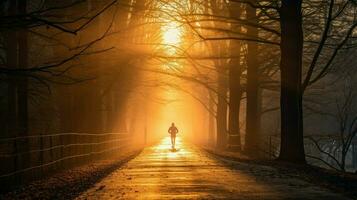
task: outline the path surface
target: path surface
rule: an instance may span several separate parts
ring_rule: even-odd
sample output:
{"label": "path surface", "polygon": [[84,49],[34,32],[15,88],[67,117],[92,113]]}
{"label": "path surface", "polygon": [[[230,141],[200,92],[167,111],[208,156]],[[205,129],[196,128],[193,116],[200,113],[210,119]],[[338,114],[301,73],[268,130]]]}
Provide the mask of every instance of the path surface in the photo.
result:
{"label": "path surface", "polygon": [[311,184],[301,180],[284,175],[278,173],[276,169],[271,167],[235,162],[230,162],[218,160],[197,148],[181,142],[180,138],[178,138],[177,151],[173,153],[170,149],[169,138],[164,138],[159,145],[146,148],[140,155],[126,164],[98,183],[92,188],[80,195],[77,199],[189,199],[242,199],[246,200],[255,199],[331,199],[337,200],[345,198],[326,189]]}

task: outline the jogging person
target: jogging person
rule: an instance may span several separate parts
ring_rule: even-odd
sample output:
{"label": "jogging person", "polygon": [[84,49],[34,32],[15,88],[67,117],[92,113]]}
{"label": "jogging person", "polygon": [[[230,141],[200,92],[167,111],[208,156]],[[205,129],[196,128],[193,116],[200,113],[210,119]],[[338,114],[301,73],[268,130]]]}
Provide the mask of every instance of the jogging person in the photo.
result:
{"label": "jogging person", "polygon": [[171,136],[171,139],[172,149],[176,148],[175,147],[175,143],[176,135],[178,132],[178,130],[174,123],[173,122],[168,130],[168,132]]}

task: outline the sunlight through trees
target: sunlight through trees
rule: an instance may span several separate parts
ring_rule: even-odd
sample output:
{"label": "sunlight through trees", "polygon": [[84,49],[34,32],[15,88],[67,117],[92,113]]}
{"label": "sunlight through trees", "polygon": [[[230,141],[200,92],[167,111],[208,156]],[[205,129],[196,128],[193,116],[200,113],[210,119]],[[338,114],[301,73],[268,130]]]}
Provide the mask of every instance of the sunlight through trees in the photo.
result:
{"label": "sunlight through trees", "polygon": [[127,145],[141,147],[158,141],[168,135],[167,128],[174,121],[179,128],[182,139],[203,146],[225,151],[239,152],[254,159],[278,160],[292,163],[309,164],[345,172],[357,171],[357,120],[355,60],[357,52],[357,6],[355,1],[321,0],[155,0],[74,0],[52,1],[22,0],[2,0],[0,4],[0,144],[0,162],[5,164],[0,169],[0,178],[15,185],[23,179],[34,180],[61,169],[69,168],[88,162],[92,159],[114,155]]}

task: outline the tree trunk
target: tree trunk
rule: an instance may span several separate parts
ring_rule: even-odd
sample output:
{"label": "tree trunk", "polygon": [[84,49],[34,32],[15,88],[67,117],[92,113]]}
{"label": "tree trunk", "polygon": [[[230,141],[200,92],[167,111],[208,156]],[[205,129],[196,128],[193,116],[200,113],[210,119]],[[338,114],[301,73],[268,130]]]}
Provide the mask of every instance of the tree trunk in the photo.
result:
{"label": "tree trunk", "polygon": [[[233,39],[230,43],[230,55],[231,57],[229,65],[229,120],[228,127],[229,139],[229,143],[228,147],[232,150],[241,150],[240,127],[240,105],[242,92],[240,83],[241,71],[240,54],[241,56],[241,42]],[[236,19],[240,19],[242,15],[242,8],[243,4],[234,2],[229,2],[229,17]],[[239,24],[232,24],[231,28],[233,32],[238,32],[238,33],[242,31],[242,26]]]}
{"label": "tree trunk", "polygon": [[[22,136],[28,136],[28,80],[26,76],[18,76],[17,79],[17,113],[17,128],[18,132],[17,135]],[[18,68],[28,68],[28,36],[26,28],[18,31],[17,35],[18,49]],[[26,15],[27,4],[27,0],[18,0],[17,3],[18,14]],[[30,158],[29,154],[25,154],[25,156],[20,157],[20,165],[22,169],[31,166],[30,162]],[[27,138],[21,141],[19,148],[19,152],[29,152],[29,142]]]}
{"label": "tree trunk", "polygon": [[[247,45],[248,52],[247,57],[247,86],[246,90],[247,96],[246,122],[245,150],[249,154],[255,154],[256,156],[256,151],[259,146],[260,119],[260,115],[259,86],[259,71],[257,59],[258,49],[257,43],[253,42],[248,42]],[[251,21],[252,23],[257,24],[258,22],[256,14],[256,8],[250,7],[252,6],[247,6],[246,10],[247,14],[247,20]],[[258,31],[257,27],[247,26],[247,34],[253,38],[258,38]]]}
{"label": "tree trunk", "polygon": [[[21,76],[19,77],[18,78],[18,87],[17,91],[18,101],[18,126],[19,134],[23,136],[28,134],[28,80],[26,76]],[[18,55],[19,53],[18,60],[19,68],[27,68],[28,62],[28,37],[27,30],[20,30],[18,34]],[[18,0],[18,10],[20,14],[26,14],[27,2],[27,0]]]}
{"label": "tree trunk", "polygon": [[[26,136],[28,133],[28,106],[27,101],[28,97],[27,78],[22,74],[18,74],[16,75],[9,75],[7,78],[7,119],[5,123],[8,125],[7,132],[7,137]],[[27,46],[27,35],[26,30],[9,30],[5,32],[6,60],[7,67],[12,69],[21,68],[26,68],[27,66],[28,51]],[[8,16],[26,14],[26,0],[14,0],[8,2]],[[29,165],[29,159],[28,154],[24,156],[15,156],[13,162],[13,169],[14,171],[25,168]],[[17,140],[13,147],[14,154],[26,152],[28,151],[28,143],[27,138],[23,140]],[[18,180],[20,181],[24,180],[23,178]]]}
{"label": "tree trunk", "polygon": [[[215,140],[215,133],[214,126],[215,128],[214,123],[215,123],[214,121],[214,117],[210,112],[208,118],[208,122],[209,124],[208,127],[208,144],[214,144]],[[213,111],[215,106],[214,105],[215,103],[213,98],[213,94],[210,94],[209,97],[209,108],[212,112]]]}
{"label": "tree trunk", "polygon": [[233,54],[234,58],[231,58],[229,66],[229,120],[228,125],[229,123],[229,129],[228,131],[229,135],[228,148],[231,150],[241,150],[240,127],[239,122],[240,116],[240,112],[241,92],[242,94],[240,82],[241,71],[240,58],[239,59],[240,53],[240,48],[239,41],[231,41],[231,52],[237,52]]}
{"label": "tree trunk", "polygon": [[217,131],[217,136],[216,147],[220,149],[222,149],[226,148],[227,142],[227,86],[226,73],[226,69],[222,69],[221,65],[215,67],[219,68],[218,69],[218,90],[217,113],[216,120],[217,128],[216,133]]}
{"label": "tree trunk", "polygon": [[281,146],[279,158],[281,160],[298,163],[305,163],[304,145],[303,138],[303,124],[302,101],[301,79],[302,67],[303,34],[302,25],[301,0],[292,1],[288,0],[283,0],[280,12],[281,34],[281,115]]}
{"label": "tree trunk", "polygon": [[[16,84],[16,79],[14,76],[10,75],[7,78],[8,85],[7,88],[7,132],[8,136],[15,136],[17,133],[17,103],[16,105],[17,100],[16,89],[17,89]],[[9,30],[5,32],[6,40],[5,38],[6,46],[6,59],[7,63],[6,63],[9,68],[16,68],[18,59],[17,58],[17,50],[18,46],[17,45],[17,31],[13,30]],[[9,4],[8,11],[7,15],[16,15],[17,11],[16,5],[16,1],[9,1]]]}

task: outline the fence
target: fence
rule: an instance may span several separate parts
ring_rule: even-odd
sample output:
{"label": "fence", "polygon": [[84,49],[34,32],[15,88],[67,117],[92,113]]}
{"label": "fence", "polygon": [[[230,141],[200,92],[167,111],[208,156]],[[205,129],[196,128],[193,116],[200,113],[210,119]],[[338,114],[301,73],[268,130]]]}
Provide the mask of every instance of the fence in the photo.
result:
{"label": "fence", "polygon": [[0,185],[17,185],[28,181],[37,179],[49,174],[51,172],[69,168],[107,157],[112,156],[114,151],[122,149],[126,147],[130,144],[131,138],[129,134],[125,133],[112,133],[98,134],[76,133],[60,133],[62,134],[42,135],[38,135],[0,139]]}

